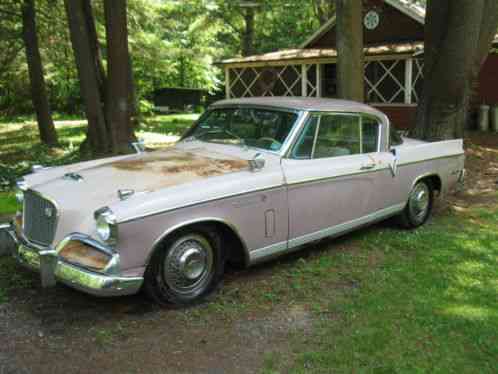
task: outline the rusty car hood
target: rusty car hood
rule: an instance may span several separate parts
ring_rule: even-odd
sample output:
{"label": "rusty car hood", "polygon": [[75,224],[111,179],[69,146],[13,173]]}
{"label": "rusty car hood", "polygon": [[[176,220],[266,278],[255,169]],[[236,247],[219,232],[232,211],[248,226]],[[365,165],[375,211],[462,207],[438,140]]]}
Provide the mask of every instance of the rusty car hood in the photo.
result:
{"label": "rusty car hood", "polygon": [[[267,173],[272,173],[270,179],[282,180],[277,156],[269,156],[273,166],[261,173],[255,173],[250,170],[248,160],[252,158],[256,152],[231,147],[226,148],[199,144],[188,144],[148,153],[108,158],[45,170],[26,177],[27,184],[36,191],[56,202],[60,210],[61,218],[56,239],[60,240],[71,231],[91,233],[87,230],[94,226],[93,212],[104,206],[109,206],[115,211],[120,219],[126,219],[129,215],[145,214],[159,208],[166,209],[172,206],[183,206],[199,199],[207,199],[237,192],[252,184],[255,189],[269,184],[264,177]],[[118,195],[118,190],[133,190],[134,194],[128,200],[121,200]]]}
{"label": "rusty car hood", "polygon": [[56,200],[64,197],[66,192],[70,193],[73,197],[85,195],[98,200],[105,199],[105,203],[111,203],[117,199],[118,190],[128,189],[137,192],[152,192],[177,185],[191,183],[197,180],[249,169],[248,161],[237,157],[207,150],[202,148],[187,150],[172,148],[164,150],[118,158],[104,159],[96,164],[90,163],[87,167],[77,164],[52,171],[55,175],[51,178],[41,183],[35,183],[33,188],[49,195]]}

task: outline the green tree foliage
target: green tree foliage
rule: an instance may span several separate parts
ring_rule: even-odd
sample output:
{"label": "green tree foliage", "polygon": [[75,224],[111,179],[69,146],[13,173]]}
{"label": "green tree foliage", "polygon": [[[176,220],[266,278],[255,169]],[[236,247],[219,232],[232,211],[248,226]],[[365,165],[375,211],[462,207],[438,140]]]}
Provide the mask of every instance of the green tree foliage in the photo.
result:
{"label": "green tree foliage", "polygon": [[[242,54],[242,45],[245,29],[245,8],[241,7],[241,1],[225,0],[128,0],[128,13],[129,48],[131,53],[138,100],[149,98],[154,89],[166,87],[188,87],[214,90],[221,87],[222,73],[216,66],[216,61]],[[50,105],[54,111],[75,114],[83,113],[77,71],[71,47],[68,24],[62,0],[36,0],[36,10],[39,42]],[[254,53],[262,53],[284,48],[295,48],[315,30],[321,23],[316,11],[317,3],[332,4],[332,0],[252,0],[260,5],[255,8],[253,46]],[[2,0],[0,7],[0,115],[32,114],[33,110],[30,98],[28,72],[21,34],[22,26],[19,0]],[[92,0],[97,31],[105,66],[107,54],[102,0]]]}

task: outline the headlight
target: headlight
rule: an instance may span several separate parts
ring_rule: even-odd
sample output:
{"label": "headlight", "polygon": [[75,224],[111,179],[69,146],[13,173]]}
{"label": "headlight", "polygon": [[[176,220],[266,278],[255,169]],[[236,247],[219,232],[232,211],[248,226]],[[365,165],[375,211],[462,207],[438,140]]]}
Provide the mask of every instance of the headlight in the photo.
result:
{"label": "headlight", "polygon": [[18,203],[22,205],[24,201],[24,191],[18,188],[17,190],[16,188],[15,196]]}
{"label": "headlight", "polygon": [[97,233],[100,239],[106,243],[110,245],[114,245],[117,243],[118,231],[116,218],[114,214],[107,206],[95,212],[96,228]]}
{"label": "headlight", "polygon": [[18,181],[17,179],[16,185],[15,196],[18,203],[21,206],[21,208],[24,201],[24,192],[27,188],[27,185],[24,179],[19,179]]}

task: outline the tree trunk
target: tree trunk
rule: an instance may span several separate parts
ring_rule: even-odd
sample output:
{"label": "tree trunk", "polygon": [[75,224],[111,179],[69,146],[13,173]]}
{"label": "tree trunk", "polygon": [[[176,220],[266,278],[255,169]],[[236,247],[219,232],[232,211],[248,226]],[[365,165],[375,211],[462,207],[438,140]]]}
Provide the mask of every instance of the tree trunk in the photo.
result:
{"label": "tree trunk", "polygon": [[106,34],[108,57],[108,80],[106,105],[107,117],[112,136],[111,141],[114,153],[126,153],[130,151],[130,143],[136,139],[134,133],[131,120],[131,116],[133,109],[130,104],[132,93],[130,89],[132,80],[128,42],[126,0],[104,0],[104,8],[106,24]]}
{"label": "tree trunk", "polygon": [[417,110],[417,117],[416,126],[412,132],[413,136],[426,140],[435,141],[463,137],[474,82],[487,55],[498,24],[498,7],[495,0],[458,1],[442,0],[429,0],[427,4],[427,13],[425,29],[424,78],[424,91]]}
{"label": "tree trunk", "polygon": [[364,63],[363,40],[362,5],[362,0],[336,0],[337,20],[336,31],[337,43],[337,83],[338,97],[340,98],[364,102]]}
{"label": "tree trunk", "polygon": [[64,0],[68,19],[71,39],[80,82],[80,89],[85,105],[85,109],[88,122],[87,143],[93,153],[97,155],[102,155],[113,151],[109,146],[109,136],[106,124],[102,102],[103,102],[99,86],[99,77],[95,62],[96,61],[90,41],[89,33],[84,10],[84,0]]}
{"label": "tree trunk", "polygon": [[35,109],[41,142],[50,146],[54,146],[58,144],[58,140],[51,114],[47,95],[41,58],[39,50],[36,24],[35,13],[35,7],[34,0],[24,0],[22,10],[23,38],[25,46],[30,81],[32,102]]}
{"label": "tree trunk", "polygon": [[102,57],[100,45],[99,41],[92,9],[91,0],[83,0],[83,10],[87,28],[88,32],[88,36],[97,75],[97,78],[102,98],[105,99],[106,75],[104,67],[102,61]]}
{"label": "tree trunk", "polygon": [[243,37],[243,41],[242,56],[249,56],[253,54],[254,34],[254,25],[255,11],[253,7],[248,7],[244,15],[245,25],[245,29]]}

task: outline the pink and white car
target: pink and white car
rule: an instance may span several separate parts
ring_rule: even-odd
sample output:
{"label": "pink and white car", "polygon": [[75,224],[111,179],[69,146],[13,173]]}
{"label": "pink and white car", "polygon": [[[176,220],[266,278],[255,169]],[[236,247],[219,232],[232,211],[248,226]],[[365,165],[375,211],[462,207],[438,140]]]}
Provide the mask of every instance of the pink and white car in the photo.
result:
{"label": "pink and white car", "polygon": [[220,101],[209,108],[175,146],[158,151],[104,159],[55,168],[39,169],[20,182],[18,197],[24,206],[11,225],[4,228],[17,242],[13,255],[23,264],[41,273],[42,285],[50,286],[60,282],[88,293],[100,296],[133,294],[143,288],[159,303],[187,304],[197,301],[214,289],[222,277],[227,262],[248,266],[298,249],[309,243],[327,237],[339,235],[395,215],[405,227],[414,228],[423,224],[430,215],[435,195],[445,193],[464,181],[464,155],[461,140],[428,143],[398,136],[384,114],[364,104],[327,99],[289,98],[252,98]]}

